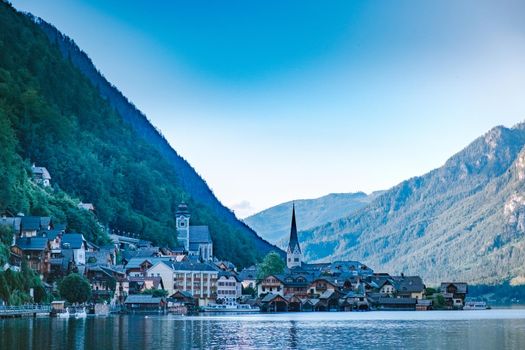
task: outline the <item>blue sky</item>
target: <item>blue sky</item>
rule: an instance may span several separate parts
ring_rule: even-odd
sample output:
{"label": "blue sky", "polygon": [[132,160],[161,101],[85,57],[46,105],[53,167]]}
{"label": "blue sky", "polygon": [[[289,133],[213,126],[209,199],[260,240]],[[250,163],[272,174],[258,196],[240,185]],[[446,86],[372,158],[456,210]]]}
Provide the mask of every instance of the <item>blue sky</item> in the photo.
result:
{"label": "blue sky", "polygon": [[46,19],[73,39],[92,59],[101,72],[159,127],[175,149],[188,160],[206,180],[218,197],[241,217],[287,200],[316,197],[332,192],[374,191],[388,188],[409,177],[420,175],[443,164],[446,159],[495,125],[510,126],[525,119],[525,1],[281,1],[128,1],[14,0],[13,6]]}

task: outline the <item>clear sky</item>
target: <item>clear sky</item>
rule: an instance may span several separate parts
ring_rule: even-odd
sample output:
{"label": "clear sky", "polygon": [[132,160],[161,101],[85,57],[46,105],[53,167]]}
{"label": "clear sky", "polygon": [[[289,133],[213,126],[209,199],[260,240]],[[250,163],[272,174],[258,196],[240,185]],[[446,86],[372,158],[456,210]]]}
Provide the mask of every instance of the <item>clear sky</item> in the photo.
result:
{"label": "clear sky", "polygon": [[201,1],[13,0],[14,7],[41,17],[72,38],[92,59],[99,70],[160,128],[172,146],[194,166],[221,200],[241,217],[287,200],[316,197],[332,192],[371,191],[388,188],[407,178],[422,174],[443,164],[446,159],[495,125],[510,126],[525,119],[525,1],[450,1],[355,1],[217,0]]}

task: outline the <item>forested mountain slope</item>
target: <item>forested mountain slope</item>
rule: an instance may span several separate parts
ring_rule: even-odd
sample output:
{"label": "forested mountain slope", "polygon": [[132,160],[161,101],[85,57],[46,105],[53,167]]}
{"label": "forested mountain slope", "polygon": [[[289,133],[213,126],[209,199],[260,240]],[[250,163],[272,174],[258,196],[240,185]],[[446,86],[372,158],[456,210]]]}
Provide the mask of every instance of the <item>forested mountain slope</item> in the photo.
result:
{"label": "forested mountain slope", "polygon": [[362,192],[355,193],[333,193],[319,198],[311,199],[304,199],[286,202],[267,209],[246,218],[243,221],[256,231],[262,237],[267,240],[282,247],[286,246],[290,229],[290,224],[292,208],[294,202],[298,220],[297,223],[299,230],[305,230],[328,223],[347,216],[371,202],[381,192],[375,192],[369,195]]}
{"label": "forested mountain slope", "polygon": [[202,179],[198,176],[188,163],[175,152],[144,116],[98,73],[87,56],[78,49],[74,43],[47,24],[30,16],[16,12],[8,3],[0,2],[0,122],[2,126],[2,140],[11,152],[1,155],[12,159],[1,164],[1,172],[10,175],[2,189],[7,194],[1,199],[0,210],[44,214],[50,211],[46,203],[33,201],[23,187],[28,175],[29,165],[33,162],[50,170],[54,187],[51,197],[62,190],[81,201],[95,203],[97,219],[109,227],[138,234],[161,245],[172,245],[176,244],[174,216],[176,205],[184,200],[192,210],[192,223],[209,225],[217,254],[241,265],[249,264],[274,247],[260,238],[218,201]]}
{"label": "forested mountain slope", "polygon": [[477,139],[463,150],[452,157],[441,167],[423,176],[407,180],[385,192],[367,206],[345,218],[298,234],[308,260],[337,259],[350,259],[361,260],[377,270],[409,274],[420,274],[429,282],[456,279],[479,283],[489,283],[512,279],[518,280],[525,275],[525,148],[525,126],[521,124],[512,128],[496,127]]}

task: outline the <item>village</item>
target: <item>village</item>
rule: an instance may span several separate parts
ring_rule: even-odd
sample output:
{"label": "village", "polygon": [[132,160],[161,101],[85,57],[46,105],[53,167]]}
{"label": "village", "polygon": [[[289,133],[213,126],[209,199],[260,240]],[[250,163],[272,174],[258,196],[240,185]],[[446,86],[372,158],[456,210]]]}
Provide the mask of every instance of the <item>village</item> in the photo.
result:
{"label": "village", "polygon": [[[295,207],[292,211],[289,241],[286,255],[274,252],[272,257],[284,260],[282,272],[263,274],[260,264],[238,269],[232,262],[214,257],[213,243],[208,226],[191,225],[191,208],[182,202],[176,210],[177,248],[155,247],[151,242],[126,234],[109,232],[110,244],[98,246],[86,240],[82,233],[67,232],[67,223],[55,222],[52,217],[44,217],[19,215],[0,218],[0,225],[8,227],[13,231],[10,260],[2,269],[19,271],[24,261],[39,275],[50,295],[56,294],[57,280],[72,273],[84,276],[91,286],[91,298],[85,304],[93,314],[106,314],[113,312],[168,312],[182,314],[205,312],[274,312],[408,310],[464,309],[469,286],[463,282],[442,282],[438,288],[427,288],[420,276],[396,275],[375,271],[359,261],[335,261],[323,263],[305,263],[297,232]],[[51,177],[45,168],[32,166],[35,182],[48,187]],[[62,312],[68,308],[63,301],[57,300],[52,303]],[[79,203],[86,210],[94,210],[94,205],[87,203]]]}

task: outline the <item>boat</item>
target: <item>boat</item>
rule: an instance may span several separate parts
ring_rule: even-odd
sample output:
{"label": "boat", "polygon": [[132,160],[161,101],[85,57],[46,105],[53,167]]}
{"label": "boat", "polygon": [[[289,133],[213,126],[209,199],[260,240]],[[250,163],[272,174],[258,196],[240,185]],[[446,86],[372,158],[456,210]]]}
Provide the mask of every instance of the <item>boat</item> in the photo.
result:
{"label": "boat", "polygon": [[469,301],[467,302],[466,302],[463,308],[463,310],[486,310],[490,308],[484,301]]}
{"label": "boat", "polygon": [[245,313],[246,312],[259,312],[260,308],[255,306],[251,306],[247,304],[209,304],[201,309],[204,312],[234,312],[236,313],[241,312]]}

